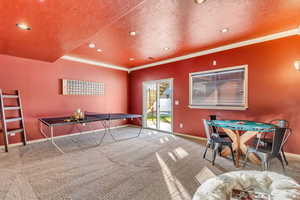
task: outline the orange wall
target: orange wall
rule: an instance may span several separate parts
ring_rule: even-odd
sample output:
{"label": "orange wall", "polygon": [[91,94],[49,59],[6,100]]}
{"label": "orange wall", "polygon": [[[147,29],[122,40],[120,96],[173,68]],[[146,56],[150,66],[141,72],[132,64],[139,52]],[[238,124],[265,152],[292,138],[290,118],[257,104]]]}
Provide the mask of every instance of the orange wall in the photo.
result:
{"label": "orange wall", "polygon": [[[126,113],[128,105],[127,99],[128,83],[128,73],[124,71],[115,70],[63,60],[59,60],[54,63],[49,63],[1,55],[0,56],[0,88],[4,90],[7,89],[17,89],[21,90],[22,101],[25,118],[25,124],[27,131],[27,136],[29,140],[41,138],[41,135],[38,130],[38,118],[52,116],[69,115],[75,111],[75,109],[80,108],[86,111],[105,112],[121,112]],[[105,96],[64,96],[60,94],[61,88],[60,78],[96,81],[105,83]],[[77,131],[71,126],[69,127],[62,127],[56,128],[56,133],[60,134],[64,134],[71,131]],[[19,141],[18,136],[10,136],[10,141],[15,142]],[[2,133],[0,139],[0,143],[3,144]]]}
{"label": "orange wall", "polygon": [[[167,78],[174,78],[174,100],[179,100],[180,105],[174,105],[174,131],[191,135],[204,137],[204,132],[201,119],[206,118],[211,114],[216,114],[219,118],[226,119],[243,119],[259,121],[268,121],[272,119],[282,118],[290,121],[294,134],[289,138],[287,151],[300,154],[300,73],[295,70],[293,66],[294,59],[300,59],[300,35],[291,37],[249,46],[181,61],[136,71],[130,73],[130,112],[135,113],[142,113],[142,81],[155,80]],[[191,109],[188,107],[189,99],[189,73],[225,67],[234,66],[248,64],[249,70],[249,109],[245,111],[229,111],[217,110]],[[217,60],[217,66],[212,66],[212,60]],[[184,124],[184,128],[178,127],[181,122]]]}

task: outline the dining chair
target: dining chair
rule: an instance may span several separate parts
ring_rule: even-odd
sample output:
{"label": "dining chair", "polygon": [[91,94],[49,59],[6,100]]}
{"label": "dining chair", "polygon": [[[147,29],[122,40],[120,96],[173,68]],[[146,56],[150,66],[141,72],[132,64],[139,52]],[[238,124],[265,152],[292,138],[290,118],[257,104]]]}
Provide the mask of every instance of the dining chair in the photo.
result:
{"label": "dining chair", "polygon": [[281,164],[284,171],[285,169],[283,161],[283,156],[281,152],[283,146],[287,140],[290,134],[287,130],[289,128],[283,128],[277,127],[274,132],[269,134],[272,134],[272,145],[261,145],[261,141],[262,137],[259,137],[257,142],[256,145],[248,145],[245,159],[244,164],[244,168],[248,161],[248,157],[249,153],[254,153],[258,156],[259,156],[262,161],[262,166],[263,170],[268,170],[270,166],[270,161],[275,158],[280,159],[278,160],[282,163]]}
{"label": "dining chair", "polygon": [[[271,124],[273,124],[281,128],[287,128],[287,129],[289,136],[292,134],[292,130],[293,129],[289,128],[289,122],[287,120],[279,119],[275,119],[268,122]],[[265,134],[264,137],[261,138],[260,143],[261,145],[265,145],[271,147],[272,147],[272,142],[273,142],[272,138],[268,138]],[[288,165],[288,162],[286,156],[284,152],[284,148],[286,141],[281,148],[281,153],[286,165]],[[257,137],[255,141],[254,139],[254,143],[255,145],[258,141],[258,138]]]}
{"label": "dining chair", "polygon": [[213,154],[212,165],[214,165],[216,159],[217,153],[221,151],[223,146],[226,146],[230,148],[233,162],[235,166],[235,158],[232,146],[232,142],[228,136],[228,138],[222,137],[221,138],[217,132],[213,132],[212,125],[211,127],[208,123],[208,120],[204,119],[203,118],[203,123],[207,140],[206,148],[203,155],[203,159],[206,159],[206,154],[209,148],[211,149]]}
{"label": "dining chair", "polygon": [[[212,132],[217,133],[218,133],[219,136],[223,138],[228,138],[226,137],[230,138],[229,137],[225,132],[216,131],[218,130],[218,128],[214,126],[210,127],[212,128]],[[212,120],[217,120],[217,115],[209,115],[210,122]]]}
{"label": "dining chair", "polygon": [[[289,126],[289,122],[287,120],[277,119],[273,119],[275,120],[271,120],[270,123],[274,124],[282,128],[287,128],[287,129],[289,136],[292,134],[292,130]],[[282,147],[281,152],[283,157],[286,164],[287,166],[288,164],[288,162],[286,156],[284,152],[284,147],[286,142],[285,142]]]}

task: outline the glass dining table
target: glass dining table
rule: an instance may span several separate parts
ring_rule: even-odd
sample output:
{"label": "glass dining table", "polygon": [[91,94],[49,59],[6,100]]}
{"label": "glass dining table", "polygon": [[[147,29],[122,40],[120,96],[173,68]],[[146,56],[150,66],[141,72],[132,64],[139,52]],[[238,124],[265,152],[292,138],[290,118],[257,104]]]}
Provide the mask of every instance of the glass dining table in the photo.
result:
{"label": "glass dining table", "polygon": [[[257,137],[257,135],[261,135],[259,136],[260,138],[262,134],[266,134],[274,132],[276,128],[276,126],[272,124],[265,123],[252,121],[242,120],[212,120],[207,122],[211,126],[217,127],[219,131],[219,129],[223,129],[224,132],[230,137],[233,142],[233,149],[236,153],[236,166],[239,167],[240,159],[242,154],[246,154],[247,150],[247,148],[246,143],[254,137]],[[248,159],[253,163],[258,164],[260,163],[260,159],[253,153],[250,153]],[[230,150],[229,148],[225,148],[221,153],[221,155],[226,157],[226,156],[230,155]]]}

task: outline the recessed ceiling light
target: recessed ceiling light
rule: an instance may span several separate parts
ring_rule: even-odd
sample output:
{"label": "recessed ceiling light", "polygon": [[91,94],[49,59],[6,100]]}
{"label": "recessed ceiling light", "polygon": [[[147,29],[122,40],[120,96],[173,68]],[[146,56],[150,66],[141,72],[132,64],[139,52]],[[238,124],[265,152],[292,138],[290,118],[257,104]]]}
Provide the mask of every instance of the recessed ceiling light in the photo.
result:
{"label": "recessed ceiling light", "polygon": [[137,33],[134,31],[130,31],[132,32],[129,32],[130,37],[131,36],[135,36]]}
{"label": "recessed ceiling light", "polygon": [[102,50],[101,49],[97,49],[97,52],[102,52]]}
{"label": "recessed ceiling light", "polygon": [[169,47],[165,47],[164,50],[169,50],[170,48]]}
{"label": "recessed ceiling light", "polygon": [[133,58],[129,58],[130,61],[133,61],[135,59]]}
{"label": "recessed ceiling light", "polygon": [[220,31],[223,33],[225,33],[229,31],[229,29],[228,28],[224,28]]}
{"label": "recessed ceiling light", "polygon": [[195,0],[195,3],[200,4],[204,3],[206,0]]}
{"label": "recessed ceiling light", "polygon": [[17,27],[23,30],[31,30],[31,28],[25,24],[21,23],[23,24],[16,24]]}
{"label": "recessed ceiling light", "polygon": [[90,43],[89,46],[91,48],[95,48],[97,46],[93,43]]}

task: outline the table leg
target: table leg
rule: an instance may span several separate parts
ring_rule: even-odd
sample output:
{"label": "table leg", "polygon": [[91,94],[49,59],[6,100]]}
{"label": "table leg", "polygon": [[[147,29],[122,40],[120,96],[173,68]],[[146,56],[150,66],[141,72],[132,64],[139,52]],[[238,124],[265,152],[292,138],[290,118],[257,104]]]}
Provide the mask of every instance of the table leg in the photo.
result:
{"label": "table leg", "polygon": [[141,125],[141,127],[139,131],[139,133],[137,137],[139,137],[143,129],[143,127],[142,120],[139,118],[137,118]]}
{"label": "table leg", "polygon": [[237,144],[236,151],[236,166],[238,167],[240,166],[239,163],[241,155],[241,142],[240,137],[241,139],[240,134],[240,133],[237,129],[236,134],[236,146]]}
{"label": "table leg", "polygon": [[40,126],[39,126],[41,134],[46,138],[47,138],[51,139],[44,133],[43,128],[43,123],[42,122],[38,122],[40,123]]}
{"label": "table leg", "polygon": [[[240,135],[239,131],[234,131],[230,129],[224,128],[223,127],[224,132],[230,137],[233,142],[233,145],[232,150],[236,152],[236,156],[235,161],[236,167],[239,167],[240,153],[241,155],[240,144]],[[231,149],[228,147],[227,147],[223,149],[221,153],[221,156],[226,157],[229,155],[231,155]]]}
{"label": "table leg", "polygon": [[111,119],[109,119],[108,122],[108,132],[112,138],[115,142],[118,141],[113,135],[111,132]]}
{"label": "table leg", "polygon": [[106,120],[102,120],[101,122],[103,127],[104,127],[104,133],[97,145],[101,145],[107,133],[107,129]]}
{"label": "table leg", "polygon": [[[251,138],[255,137],[258,133],[259,132],[252,131],[248,131],[241,135],[239,132],[240,131],[234,131],[229,129],[223,128],[224,132],[232,139],[233,143],[233,150],[236,151],[236,160],[237,166],[239,166],[239,162],[241,155],[242,154],[246,154],[247,150],[247,148],[246,144]],[[248,156],[249,160],[253,163],[258,164],[260,164],[260,160],[254,153],[250,153]],[[229,154],[230,156],[230,148],[225,148],[221,153],[222,156],[227,157]]]}
{"label": "table leg", "polygon": [[[233,142],[233,150],[236,151],[236,149],[237,149],[239,145],[238,144],[237,137],[235,132],[229,129],[223,128],[224,132],[230,137]],[[227,157],[229,154],[230,156],[230,148],[228,147],[226,147],[221,153],[222,156]]]}
{"label": "table leg", "polygon": [[[232,139],[233,143],[233,150],[236,151],[237,158],[236,159],[238,167],[241,154],[246,154],[247,150],[247,148],[246,144],[251,138],[255,137],[258,133],[259,132],[252,131],[248,131],[241,135],[240,134],[237,130],[237,132],[233,132],[235,131],[229,129],[223,128],[223,129],[228,136]],[[253,153],[249,153],[248,158],[251,162],[256,164],[260,164],[260,159]],[[222,151],[221,155],[225,157],[227,157],[229,154],[230,156],[230,148],[226,148]]]}
{"label": "table leg", "polygon": [[54,133],[53,126],[50,126],[50,130],[51,140],[52,144],[62,153],[64,153],[64,151],[55,143],[54,138]]}
{"label": "table leg", "polygon": [[[240,141],[240,148],[243,154],[246,154],[247,150],[246,142],[247,144],[247,142],[258,134],[258,132],[252,131],[248,131],[246,132],[241,136]],[[260,164],[261,162],[260,160],[255,153],[249,153],[248,158],[252,163],[256,164]]]}
{"label": "table leg", "polygon": [[40,131],[45,138],[49,138],[47,139],[52,141],[50,142],[62,153],[64,153],[64,151],[55,143],[54,138],[54,133],[53,126],[49,126],[50,130],[50,135],[49,137],[45,134],[43,130],[42,124],[40,121]]}
{"label": "table leg", "polygon": [[[116,139],[113,134],[112,134],[110,130],[111,130],[111,124],[109,119],[109,124],[108,129],[109,131],[108,132],[114,140],[115,141],[122,141],[132,139],[140,136],[143,130],[143,126],[141,126],[140,130],[139,131],[137,135],[135,136],[122,139]],[[139,118],[136,119],[143,125],[142,124],[141,119]]]}

